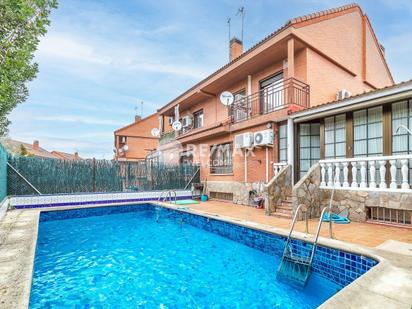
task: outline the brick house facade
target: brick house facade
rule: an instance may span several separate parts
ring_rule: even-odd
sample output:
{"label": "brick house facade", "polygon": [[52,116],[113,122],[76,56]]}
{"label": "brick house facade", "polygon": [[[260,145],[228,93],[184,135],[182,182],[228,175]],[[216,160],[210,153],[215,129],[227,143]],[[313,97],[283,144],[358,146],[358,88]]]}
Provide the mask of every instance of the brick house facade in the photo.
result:
{"label": "brick house facade", "polygon": [[[261,191],[263,184],[274,176],[273,164],[284,162],[293,162],[292,151],[286,151],[294,145],[290,136],[293,132],[288,117],[291,113],[332,101],[339,95],[344,96],[355,95],[387,86],[393,85],[393,80],[385,59],[383,47],[379,43],[368,19],[359,6],[353,4],[292,19],[279,29],[243,53],[241,41],[234,39],[230,42],[231,56],[230,62],[158,110],[160,126],[163,130],[158,153],[175,163],[187,160],[201,164],[201,179],[207,182],[208,193],[212,196],[226,193],[227,198],[246,205],[249,201],[249,192],[253,190]],[[245,133],[252,134],[261,131],[272,132],[274,138],[272,143],[253,148],[251,152],[245,148],[237,149],[236,136]],[[168,116],[183,123],[183,129],[177,132],[172,140],[168,132],[168,142],[162,142],[165,131],[164,125]],[[222,104],[219,98],[222,91],[228,91],[234,94],[235,102],[229,106]]]}

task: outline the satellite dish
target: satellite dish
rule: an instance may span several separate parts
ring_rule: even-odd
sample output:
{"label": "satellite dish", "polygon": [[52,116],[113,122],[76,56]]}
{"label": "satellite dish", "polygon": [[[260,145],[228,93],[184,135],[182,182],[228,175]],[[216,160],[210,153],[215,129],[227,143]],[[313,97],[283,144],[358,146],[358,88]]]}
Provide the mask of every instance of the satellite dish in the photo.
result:
{"label": "satellite dish", "polygon": [[220,98],[221,103],[226,106],[231,105],[234,101],[234,96],[231,92],[227,91],[225,91],[221,93]]}
{"label": "satellite dish", "polygon": [[173,130],[178,131],[182,129],[182,125],[180,121],[174,121],[172,125]]}
{"label": "satellite dish", "polygon": [[128,150],[128,145],[124,145],[122,148],[123,152],[127,152]]}
{"label": "satellite dish", "polygon": [[157,128],[153,128],[151,131],[151,135],[155,137],[159,137],[160,135],[160,130]]}

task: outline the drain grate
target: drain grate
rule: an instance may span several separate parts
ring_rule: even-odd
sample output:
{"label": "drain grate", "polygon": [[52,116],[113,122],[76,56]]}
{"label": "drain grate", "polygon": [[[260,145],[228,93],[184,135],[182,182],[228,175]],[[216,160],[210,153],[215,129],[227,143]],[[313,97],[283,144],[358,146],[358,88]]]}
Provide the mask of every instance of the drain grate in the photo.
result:
{"label": "drain grate", "polygon": [[210,194],[210,198],[222,200],[229,201],[233,201],[233,193],[221,192],[215,192],[211,191]]}
{"label": "drain grate", "polygon": [[367,215],[368,221],[374,222],[385,223],[400,225],[412,226],[412,211],[408,210],[394,209],[382,207],[367,207]]}

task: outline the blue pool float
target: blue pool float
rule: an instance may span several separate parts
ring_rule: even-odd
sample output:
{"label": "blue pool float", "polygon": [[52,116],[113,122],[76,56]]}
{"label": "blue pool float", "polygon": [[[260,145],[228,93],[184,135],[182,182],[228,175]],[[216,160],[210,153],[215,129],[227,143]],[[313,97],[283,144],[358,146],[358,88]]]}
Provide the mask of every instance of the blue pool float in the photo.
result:
{"label": "blue pool float", "polygon": [[[350,223],[350,221],[347,217],[343,217],[336,214],[332,214],[332,221],[333,223],[342,224],[346,224]],[[329,222],[329,213],[324,213],[323,219],[321,219],[325,222]]]}

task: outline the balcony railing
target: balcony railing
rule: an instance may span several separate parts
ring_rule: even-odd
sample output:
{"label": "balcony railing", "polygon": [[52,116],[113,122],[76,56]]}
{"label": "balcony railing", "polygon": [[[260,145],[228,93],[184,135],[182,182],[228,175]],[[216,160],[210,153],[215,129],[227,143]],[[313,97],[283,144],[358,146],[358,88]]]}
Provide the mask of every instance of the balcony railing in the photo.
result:
{"label": "balcony railing", "polygon": [[410,163],[412,162],[412,155],[399,155],[395,156],[369,157],[360,158],[325,160],[320,160],[321,174],[321,181],[320,188],[338,188],[362,190],[371,190],[375,191],[384,190],[396,191],[400,190],[405,191],[411,191]]}
{"label": "balcony railing", "polygon": [[285,106],[293,104],[304,107],[309,107],[309,102],[310,86],[294,78],[289,78],[289,79],[276,83],[271,86],[267,87],[252,95],[243,97],[235,101],[229,108],[229,113],[234,123],[249,119],[257,115],[266,114],[274,111]]}
{"label": "balcony railing", "polygon": [[168,143],[174,140],[175,140],[175,131],[170,131],[172,132],[164,133],[160,136],[159,143],[159,145],[163,145]]}

